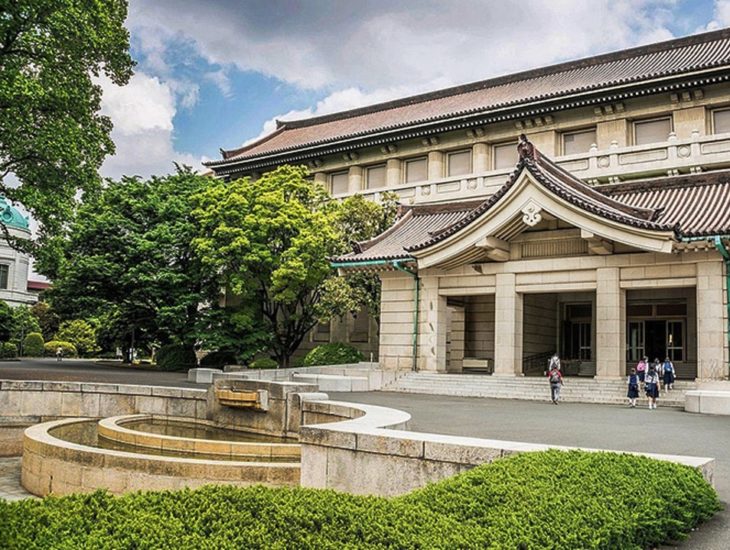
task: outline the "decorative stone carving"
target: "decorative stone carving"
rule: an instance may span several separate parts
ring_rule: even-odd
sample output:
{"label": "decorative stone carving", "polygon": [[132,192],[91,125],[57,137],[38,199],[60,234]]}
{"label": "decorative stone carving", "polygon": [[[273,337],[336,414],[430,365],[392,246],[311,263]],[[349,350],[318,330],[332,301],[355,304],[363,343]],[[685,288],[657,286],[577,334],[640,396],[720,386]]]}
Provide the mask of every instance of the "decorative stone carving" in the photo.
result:
{"label": "decorative stone carving", "polygon": [[690,156],[691,154],[691,149],[690,147],[685,145],[686,146],[680,146],[677,150],[677,155],[682,158],[686,158]]}
{"label": "decorative stone carving", "polygon": [[353,151],[354,152],[348,152],[343,154],[342,158],[346,161],[355,161],[359,159],[359,155],[358,153]]}
{"label": "decorative stone carving", "polygon": [[396,144],[386,144],[381,147],[381,151],[384,155],[396,153],[398,149]]}
{"label": "decorative stone carving", "polygon": [[602,168],[607,168],[610,164],[610,160],[608,156],[602,156],[597,159],[598,166]]}
{"label": "decorative stone carving", "polygon": [[523,216],[522,220],[525,224],[531,227],[537,225],[543,219],[541,214],[542,208],[538,205],[532,202],[522,209]]}
{"label": "decorative stone carving", "polygon": [[594,108],[594,115],[599,116],[610,115],[616,113],[620,113],[624,111],[626,106],[621,102],[617,102],[617,103],[598,106]]}

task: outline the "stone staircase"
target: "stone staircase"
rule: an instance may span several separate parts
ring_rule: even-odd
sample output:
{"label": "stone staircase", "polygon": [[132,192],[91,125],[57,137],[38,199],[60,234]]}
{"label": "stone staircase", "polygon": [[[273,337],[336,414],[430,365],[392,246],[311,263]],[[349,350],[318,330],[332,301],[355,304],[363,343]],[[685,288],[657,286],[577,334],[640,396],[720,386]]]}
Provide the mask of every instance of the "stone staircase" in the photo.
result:
{"label": "stone staircase", "polygon": [[[541,377],[527,377],[505,378],[486,375],[458,374],[447,374],[424,372],[410,372],[384,387],[382,391],[472,397],[486,397],[490,398],[547,401],[550,397],[549,385],[546,379]],[[567,377],[561,392],[561,400],[565,402],[592,403],[624,405],[628,403],[626,396],[627,388],[625,380],[597,380],[590,378]],[[694,382],[678,381],[671,392],[661,392],[658,402],[660,407],[673,407],[684,408],[684,392],[697,388]],[[642,392],[637,405],[646,407],[648,402]]]}

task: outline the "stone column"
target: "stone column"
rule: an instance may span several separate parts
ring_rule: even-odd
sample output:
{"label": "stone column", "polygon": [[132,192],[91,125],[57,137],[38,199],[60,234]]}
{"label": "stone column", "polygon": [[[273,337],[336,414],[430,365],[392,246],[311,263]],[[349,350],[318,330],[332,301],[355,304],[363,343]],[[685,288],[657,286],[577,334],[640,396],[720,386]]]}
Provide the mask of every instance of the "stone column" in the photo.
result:
{"label": "stone column", "polygon": [[418,370],[436,372],[446,372],[446,359],[447,313],[447,297],[438,295],[438,277],[423,277],[421,281],[421,287],[419,305],[419,317]]}
{"label": "stone column", "polygon": [[620,288],[620,275],[619,268],[610,267],[596,269],[597,288],[596,293],[596,377],[613,379],[623,377],[625,372],[626,350],[626,294],[625,290]]}
{"label": "stone column", "polygon": [[723,265],[721,261],[697,263],[697,284],[697,352],[697,379],[702,380],[716,378],[725,373],[725,348],[727,344],[726,325],[724,299],[724,288]]}
{"label": "stone column", "polygon": [[439,151],[433,151],[428,154],[428,180],[440,179],[444,177],[444,154]]}
{"label": "stone column", "polygon": [[465,344],[465,306],[456,306],[452,308],[448,308],[450,313],[450,331],[449,329],[450,341],[447,368],[447,372],[462,372]]}
{"label": "stone column", "polygon": [[351,166],[349,169],[349,187],[348,191],[352,194],[358,193],[362,190],[363,186],[363,171],[362,167],[358,166]]}
{"label": "stone column", "polygon": [[514,376],[522,373],[523,329],[523,295],[516,292],[516,275],[512,273],[498,273],[496,277],[495,318],[495,354],[494,375],[501,376]]}
{"label": "stone column", "polygon": [[489,155],[490,149],[488,145],[484,143],[475,143],[473,147],[473,172],[477,174],[488,171],[490,168]]}
{"label": "stone column", "polygon": [[391,187],[398,186],[401,182],[401,161],[398,159],[389,159],[386,164],[386,186]]}

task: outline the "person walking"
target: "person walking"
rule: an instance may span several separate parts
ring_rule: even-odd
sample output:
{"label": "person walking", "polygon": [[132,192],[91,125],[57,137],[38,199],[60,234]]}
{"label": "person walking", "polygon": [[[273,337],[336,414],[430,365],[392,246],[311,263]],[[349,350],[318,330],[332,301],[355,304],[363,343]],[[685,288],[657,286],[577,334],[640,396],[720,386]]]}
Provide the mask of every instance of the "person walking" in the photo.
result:
{"label": "person walking", "polygon": [[640,360],[635,369],[640,383],[643,385],[645,378],[646,373],[648,366],[648,357],[645,356]]}
{"label": "person walking", "polygon": [[56,349],[55,354],[58,362],[61,362],[63,357],[63,351],[62,347],[58,346]]}
{"label": "person walking", "polygon": [[654,365],[652,364],[647,372],[645,379],[645,390],[646,394],[649,399],[649,409],[657,409],[657,399],[659,396],[659,388],[660,380],[658,372]]}
{"label": "person walking", "polygon": [[636,372],[636,368],[632,368],[627,380],[628,384],[628,391],[627,396],[629,400],[629,406],[635,409],[637,400],[639,396],[639,380],[638,376]]}
{"label": "person walking", "polygon": [[676,378],[676,374],[674,366],[672,362],[668,356],[667,356],[662,366],[662,375],[664,387],[664,391],[670,391],[673,389],[673,385]]}
{"label": "person walking", "polygon": [[551,392],[551,399],[554,404],[557,405],[559,401],[560,397],[560,391],[563,384],[563,377],[558,365],[553,365],[550,369],[547,376],[550,384]]}

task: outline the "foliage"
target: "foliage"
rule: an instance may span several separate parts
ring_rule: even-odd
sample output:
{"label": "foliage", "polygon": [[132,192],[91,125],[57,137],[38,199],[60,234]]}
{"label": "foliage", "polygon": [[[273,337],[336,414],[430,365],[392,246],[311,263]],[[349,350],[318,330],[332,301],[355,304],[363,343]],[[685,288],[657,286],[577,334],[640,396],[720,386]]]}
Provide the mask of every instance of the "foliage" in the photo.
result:
{"label": "foliage", "polygon": [[12,333],[13,323],[13,315],[12,308],[4,301],[0,300],[0,341],[6,341],[10,339]]}
{"label": "foliage", "polygon": [[716,493],[693,468],[625,454],[547,451],[502,459],[406,495],[391,499],[301,488],[209,486],[196,490],[132,493],[118,498],[102,492],[39,500],[0,501],[0,547],[9,549],[74,548],[378,548],[480,549],[487,548],[617,549],[642,549],[685,536],[693,528],[720,509]]}
{"label": "foliage", "polygon": [[0,357],[7,359],[14,358],[18,357],[18,348],[14,343],[10,342],[4,342],[0,348]]}
{"label": "foliage", "polygon": [[220,284],[239,296],[249,307],[240,312],[251,326],[260,321],[258,332],[262,338],[268,338],[271,351],[280,363],[285,366],[308,332],[318,322],[316,308],[323,291],[323,283],[331,274],[328,258],[338,250],[341,240],[335,224],[336,203],[329,200],[325,190],[311,181],[304,167],[282,166],[254,181],[248,178],[227,182],[215,180],[205,191],[194,197],[195,209],[193,213],[201,227],[201,234],[193,242],[196,251],[210,270],[221,275]]}
{"label": "foliage", "polygon": [[197,360],[193,347],[176,344],[172,344],[161,347],[156,356],[157,366],[159,370],[168,371],[186,371],[197,366]]}
{"label": "foliage", "polygon": [[237,362],[237,358],[234,352],[227,350],[218,350],[207,354],[200,361],[200,367],[207,368],[222,368],[228,365],[235,365]]}
{"label": "foliage", "polygon": [[356,363],[364,360],[363,354],[359,350],[348,344],[340,343],[329,343],[317,346],[308,353],[304,359],[303,366],[334,365]]}
{"label": "foliage", "polygon": [[27,334],[40,332],[41,328],[37,319],[33,314],[30,307],[24,305],[20,305],[13,308],[12,313],[12,324],[11,339],[19,343],[21,347],[20,351],[22,355],[27,355],[23,347],[24,340]]}
{"label": "foliage", "polygon": [[52,338],[58,330],[60,319],[47,302],[41,302],[39,301],[30,308],[32,313],[37,320],[40,327],[40,331],[42,334],[45,341]]}
{"label": "foliage", "polygon": [[248,368],[255,369],[276,369],[280,366],[277,361],[267,357],[263,357],[265,358],[260,358],[253,361],[248,365]]}
{"label": "foliage", "polygon": [[77,357],[77,351],[75,347],[72,343],[64,341],[54,340],[44,343],[45,356],[56,356],[57,349],[61,348],[63,353],[63,357]]}
{"label": "foliage", "polygon": [[[133,177],[110,183],[101,193],[85,202],[70,229],[68,238],[59,238],[55,246],[62,254],[45,258],[41,263],[42,271],[55,281],[47,296],[56,311],[67,318],[99,319],[105,348],[122,347],[125,351],[132,347],[150,346],[154,343],[195,345],[200,315],[198,306],[209,298],[207,284],[212,280],[203,272],[190,244],[197,232],[191,213],[190,196],[206,187],[210,178],[197,175],[190,168],[179,168],[176,174],[143,180]],[[217,293],[219,286],[212,285]]]}
{"label": "foliage", "polygon": [[38,332],[30,332],[25,338],[22,343],[23,355],[29,357],[41,357],[45,354],[44,341],[42,334]]}
{"label": "foliage", "polygon": [[[112,125],[110,119],[100,114],[102,90],[96,78],[102,76],[117,85],[124,85],[131,77],[133,64],[129,54],[129,35],[123,24],[127,15],[127,0],[108,0],[101,2],[78,0],[15,0],[3,2],[0,20],[0,167],[0,194],[21,203],[41,225],[41,238],[48,231],[58,230],[70,214],[79,190],[92,191],[98,189],[99,179],[98,170],[106,156],[115,150],[110,135]],[[14,173],[21,184],[12,183],[7,176]],[[30,245],[21,239],[14,242],[16,246]]]}
{"label": "foliage", "polygon": [[61,322],[57,333],[55,339],[70,342],[74,345],[81,356],[88,356],[99,350],[96,341],[96,329],[88,322],[81,319],[66,321]]}

